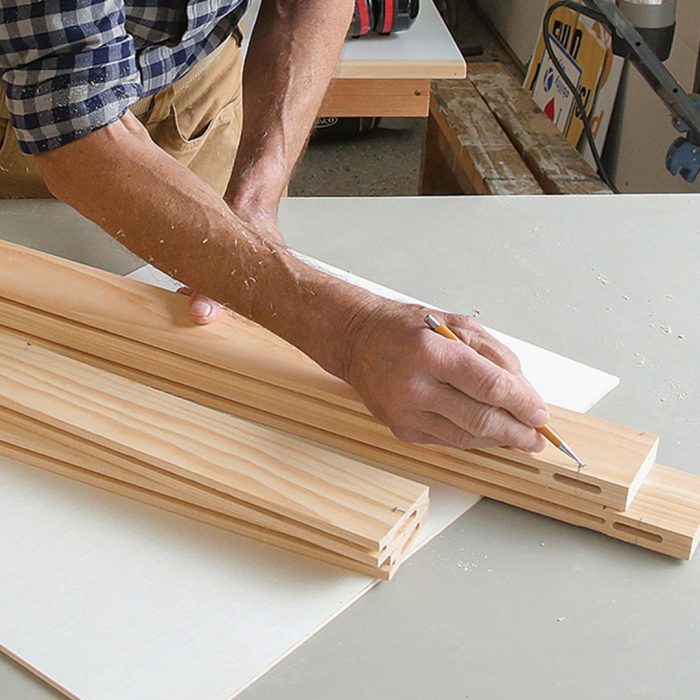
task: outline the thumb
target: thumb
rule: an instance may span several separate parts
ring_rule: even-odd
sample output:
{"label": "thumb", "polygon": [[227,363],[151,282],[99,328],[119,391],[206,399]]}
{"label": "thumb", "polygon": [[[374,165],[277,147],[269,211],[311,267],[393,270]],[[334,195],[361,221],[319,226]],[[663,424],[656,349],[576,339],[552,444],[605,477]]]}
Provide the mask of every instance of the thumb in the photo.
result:
{"label": "thumb", "polygon": [[214,321],[220,316],[223,311],[223,307],[217,302],[203,295],[193,293],[185,288],[177,291],[190,297],[188,307],[190,317],[193,322],[198,325],[205,325]]}

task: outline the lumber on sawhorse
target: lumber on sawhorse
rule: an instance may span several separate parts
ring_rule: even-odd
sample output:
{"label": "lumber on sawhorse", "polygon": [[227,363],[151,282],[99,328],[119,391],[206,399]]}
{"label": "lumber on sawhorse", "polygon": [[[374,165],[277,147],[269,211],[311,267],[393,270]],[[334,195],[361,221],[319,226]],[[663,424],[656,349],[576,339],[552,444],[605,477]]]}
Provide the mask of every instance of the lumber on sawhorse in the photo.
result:
{"label": "lumber on sawhorse", "polygon": [[[14,331],[84,361],[120,373],[199,402],[315,440],[376,463],[397,466],[410,473],[439,480],[660,551],[677,556],[689,556],[694,549],[698,518],[693,498],[699,484],[693,476],[654,466],[651,492],[642,477],[652,467],[656,438],[608,424],[610,434],[606,445],[605,430],[587,425],[580,438],[586,445],[573,445],[588,458],[596,451],[591,448],[600,441],[602,453],[618,453],[609,469],[593,460],[583,472],[538,458],[507,451],[467,453],[403,444],[368,414],[351,388],[321,370],[298,351],[248,321],[228,319],[206,328],[188,326],[184,298],[18,247],[7,247],[15,272],[0,278],[1,315],[4,323],[15,327]],[[48,289],[70,289],[69,298],[59,298],[23,284],[27,270],[53,282]],[[667,482],[685,478],[689,491],[687,502],[669,497]],[[152,324],[141,327],[132,323],[131,303],[147,311]],[[570,413],[571,426],[565,427],[568,438],[593,419]],[[632,466],[616,474],[625,453]],[[559,411],[554,420],[567,420],[567,413]],[[645,497],[629,504],[636,491]],[[18,296],[22,304],[7,298]]]}
{"label": "lumber on sawhorse", "polygon": [[426,126],[421,173],[421,194],[452,194],[456,193],[505,195],[516,194],[542,194],[543,191],[478,92],[468,79],[435,81],[431,92],[430,113]]}
{"label": "lumber on sawhorse", "polygon": [[476,89],[488,105],[490,110],[543,189],[546,194],[611,194],[610,190],[576,149],[572,147],[553,123],[536,104],[504,65],[498,62],[469,64],[469,78]]}
{"label": "lumber on sawhorse", "polygon": [[467,79],[434,81],[432,85],[430,109],[426,131],[421,176],[421,194],[454,194],[463,193],[491,194],[610,194],[609,189],[518,83],[502,63],[469,63]]}

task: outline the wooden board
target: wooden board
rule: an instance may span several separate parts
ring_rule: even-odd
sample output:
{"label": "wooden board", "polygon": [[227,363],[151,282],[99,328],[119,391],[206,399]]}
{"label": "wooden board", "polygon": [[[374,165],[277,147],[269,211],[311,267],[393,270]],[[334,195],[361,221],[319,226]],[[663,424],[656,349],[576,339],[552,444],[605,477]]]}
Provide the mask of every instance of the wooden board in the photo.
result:
{"label": "wooden board", "polygon": [[256,525],[246,520],[240,520],[171,496],[107,476],[61,461],[43,453],[20,448],[8,443],[0,442],[0,453],[4,456],[116,494],[232,532],[328,563],[380,579],[389,580],[397,568],[388,563],[378,566],[348,558],[339,553],[318,546],[303,539],[298,538]]}
{"label": "wooden board", "polygon": [[[103,359],[56,345],[58,351],[73,355],[77,359],[130,377],[135,380],[212,407],[271,426],[366,460],[379,467],[395,463],[405,474],[438,481],[573,524],[590,528],[625,541],[634,541],[630,536],[632,531],[614,527],[606,519],[620,514],[613,510],[588,501],[575,486],[569,491],[556,491],[520,477],[502,473],[489,467],[489,462],[471,463],[471,468],[456,471],[448,466],[444,468],[407,454],[397,455],[393,439],[389,440],[385,449],[374,444],[368,444],[346,435],[321,429],[318,424],[310,425],[293,421],[251,406],[239,404],[229,399],[176,383],[134,369],[113,365]],[[657,541],[657,530],[652,530],[646,538],[639,534],[645,530],[648,517],[638,509],[631,520],[615,521],[638,532],[636,543],[658,551],[683,558],[690,557],[696,546],[696,535],[688,536],[686,528],[678,534],[673,529],[677,517],[674,504],[670,503],[664,510],[665,515],[657,524],[664,532],[664,540]],[[694,492],[700,485],[691,479],[687,483],[689,490],[688,498],[695,498]],[[329,408],[320,414],[329,415]],[[637,506],[638,495],[632,503]],[[646,487],[646,479],[639,489]],[[520,476],[529,474],[526,469]]]}
{"label": "wooden board", "polygon": [[424,117],[428,115],[430,91],[430,81],[425,79],[334,79],[331,83],[319,111],[319,117]]}
{"label": "wooden board", "polygon": [[431,150],[436,144],[445,162],[455,176],[463,192],[479,194],[541,194],[542,190],[480,95],[469,79],[435,81],[432,87],[428,133],[435,131],[434,144],[427,143],[423,153],[423,179],[422,192],[427,195],[428,181],[436,176],[429,171],[429,160],[432,156]]}
{"label": "wooden board", "polygon": [[489,109],[522,157],[545,192],[549,194],[609,194],[610,191],[584,159],[566,140],[551,121],[525,92],[505,66],[499,63],[472,63],[469,67],[469,79],[488,105]]}
{"label": "wooden board", "polygon": [[[335,536],[278,515],[268,510],[253,506],[172,474],[166,470],[158,470],[140,461],[19,414],[0,407],[0,440],[6,447],[40,456],[67,464],[110,483],[115,480],[191,504],[275,533],[280,533],[282,537],[291,536],[356,561],[376,567],[388,562],[393,570],[394,555],[403,548],[403,534],[394,538],[390,546],[382,549],[364,547],[339,536]],[[403,527],[404,533],[408,525],[420,528],[424,520],[427,500],[418,506],[418,519],[408,521]],[[18,458],[19,452],[6,451],[8,456]]]}
{"label": "wooden board", "polygon": [[139,474],[156,479],[163,470],[181,477],[180,492],[185,500],[202,485],[220,494],[226,494],[269,513],[281,515],[278,530],[287,532],[287,518],[379,552],[378,563],[394,546],[394,542],[407,520],[414,520],[427,501],[427,488],[405,479],[340,458],[281,435],[189,403],[5,335],[0,335],[0,366],[4,367],[0,382],[0,402],[6,407],[76,436],[138,460],[142,465]]}
{"label": "wooden board", "polygon": [[[396,464],[408,474],[434,479],[557,519],[601,532],[609,536],[676,557],[689,559],[696,550],[700,525],[700,477],[657,465],[640,487],[638,495],[627,511],[619,512],[576,496],[550,492],[527,481],[490,472],[487,468],[463,474],[405,458]],[[55,434],[48,434],[48,446],[40,451],[47,458],[43,460],[31,448],[38,436],[47,445],[47,433],[0,411],[4,424],[0,429],[0,451],[8,455],[108,489],[114,480],[114,469],[110,466],[102,476],[75,464],[78,458],[56,450],[61,441]],[[244,534],[257,531],[247,518],[245,529],[238,519],[222,513],[206,499],[192,505],[195,518],[214,525],[229,520],[228,529]],[[118,484],[139,484],[148,494],[142,501],[165,507],[178,493],[136,480],[119,473]],[[375,561],[384,561],[390,552],[389,565],[377,570],[377,575],[391,576],[405,554],[404,543],[409,534],[405,529],[396,544]],[[305,435],[342,450],[348,450],[350,439],[331,434],[322,435],[315,429]],[[351,444],[350,450],[382,465],[392,461],[391,453],[383,459],[374,446]],[[347,549],[337,548],[333,555],[342,555],[353,560],[347,567],[352,569],[355,562],[371,567],[374,554],[365,552],[363,557]],[[104,460],[108,452],[93,449],[88,452],[91,458]],[[317,539],[317,545],[331,551],[333,543]],[[263,527],[268,532],[263,541],[274,542],[275,532]],[[187,503],[179,502],[175,511],[185,515]],[[2,334],[0,334],[0,367],[3,360]],[[56,465],[56,458],[62,458],[63,472]],[[19,439],[22,427],[26,430],[24,443]],[[279,546],[287,546],[290,540],[282,539]],[[128,469],[133,460],[122,460]],[[293,551],[301,551],[295,539]],[[314,546],[305,549],[313,556]],[[43,359],[51,353],[38,353]],[[38,374],[38,380],[44,382],[46,378]],[[164,500],[156,498],[155,494],[164,496]],[[85,446],[78,443],[78,447],[85,451]],[[416,509],[416,521],[421,520]]]}
{"label": "wooden board", "polygon": [[[351,387],[326,373],[304,355],[260,327],[245,320],[228,317],[208,327],[193,327],[187,318],[186,298],[8,244],[1,244],[0,257],[4,263],[0,281],[0,298],[6,301],[1,321],[38,337],[82,350],[91,348],[85,328],[95,327],[111,335],[89,354],[114,361],[123,366],[145,369],[151,346],[177,357],[160,356],[147,371],[157,376],[163,374],[157,365],[164,359],[171,364],[164,378],[187,386],[196,369],[190,363],[185,370],[179,358],[189,358],[201,364],[196,387],[236,398],[235,402],[339,434],[358,436],[384,450],[420,459],[440,467],[468,473],[470,469],[487,467],[565,493],[570,493],[623,511],[632,499],[644,474],[653,464],[658,438],[581,415],[573,416],[552,407],[552,424],[566,424],[566,434],[574,449],[580,451],[587,467],[579,472],[573,464],[552,447],[537,457],[497,450],[470,452],[403,444],[371,416]],[[56,317],[51,331],[48,322],[41,328],[29,326],[30,310],[39,309]],[[112,335],[140,342],[138,349],[122,344],[120,357],[113,356],[119,343]],[[135,323],[131,307],[138,304],[148,322]],[[17,301],[31,309],[17,309],[12,322],[11,305]],[[31,279],[45,279],[44,285],[28,284]],[[68,318],[74,323],[66,325],[59,319]],[[618,445],[617,435],[624,436]]]}
{"label": "wooden board", "polygon": [[[581,473],[570,466],[568,459],[550,445],[539,455],[530,455],[499,449],[466,452],[408,444],[395,439],[387,428],[367,413],[339,407],[315,398],[217,368],[203,367],[194,361],[144,346],[136,349],[130,341],[90,329],[68,326],[66,322],[23,310],[19,314],[11,304],[0,301],[1,320],[8,324],[18,315],[12,330],[30,342],[36,342],[81,361],[214,408],[327,444],[328,440],[345,437],[345,450],[354,455],[353,444],[359,441],[378,450],[376,461],[386,460],[390,454],[401,460],[408,458],[441,468],[465,474],[488,475],[493,480],[523,479],[545,487],[553,498],[560,492],[621,508],[626,507],[655,458],[658,442],[655,436],[608,423],[559,408],[555,410],[556,423],[589,464]],[[45,337],[57,338],[70,346],[44,341]],[[139,369],[133,367],[134,352],[139,356]],[[36,335],[29,335],[18,328],[33,330]],[[93,355],[78,348],[92,348]],[[634,464],[640,465],[634,476]]]}

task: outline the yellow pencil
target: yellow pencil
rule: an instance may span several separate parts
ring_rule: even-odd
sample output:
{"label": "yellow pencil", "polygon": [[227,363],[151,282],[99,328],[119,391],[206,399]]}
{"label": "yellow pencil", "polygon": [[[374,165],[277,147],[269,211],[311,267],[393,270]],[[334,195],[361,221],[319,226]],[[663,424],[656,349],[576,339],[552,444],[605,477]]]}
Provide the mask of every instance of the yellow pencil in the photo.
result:
{"label": "yellow pencil", "polygon": [[[547,425],[545,425],[535,429],[557,448],[576,462],[579,470],[585,466],[571,448],[557,432]],[[424,320],[430,329],[450,340],[462,341],[449,327],[448,327],[431,314],[427,314]]]}

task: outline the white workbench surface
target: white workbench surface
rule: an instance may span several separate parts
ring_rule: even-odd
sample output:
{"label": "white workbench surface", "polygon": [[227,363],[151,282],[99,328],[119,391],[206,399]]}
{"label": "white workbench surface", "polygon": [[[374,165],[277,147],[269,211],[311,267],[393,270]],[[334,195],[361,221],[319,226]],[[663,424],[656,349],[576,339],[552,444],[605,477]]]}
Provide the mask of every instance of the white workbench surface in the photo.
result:
{"label": "white workbench surface", "polygon": [[[411,78],[415,79],[460,78],[466,76],[466,64],[449,31],[445,25],[432,0],[422,0],[419,14],[410,30],[389,36],[371,36],[346,42],[335,74],[335,78]],[[244,31],[249,34],[260,5],[260,0],[252,0],[243,22]]]}
{"label": "white workbench surface", "polygon": [[[638,697],[672,700],[700,697],[700,563],[679,562],[596,534],[489,501],[483,501],[410,561],[391,585],[375,589],[241,695],[242,700],[347,700],[385,698],[452,700],[506,698],[625,700]],[[288,240],[296,249],[436,304],[466,312],[478,309],[484,322],[621,376],[621,386],[593,412],[661,435],[659,461],[700,473],[700,293],[700,195],[617,197],[514,197],[285,201],[280,214]],[[46,688],[4,663],[0,666],[0,689],[11,687],[22,700],[51,697]]]}

